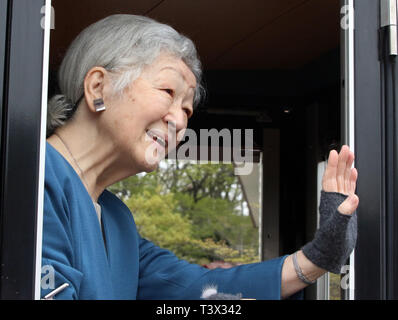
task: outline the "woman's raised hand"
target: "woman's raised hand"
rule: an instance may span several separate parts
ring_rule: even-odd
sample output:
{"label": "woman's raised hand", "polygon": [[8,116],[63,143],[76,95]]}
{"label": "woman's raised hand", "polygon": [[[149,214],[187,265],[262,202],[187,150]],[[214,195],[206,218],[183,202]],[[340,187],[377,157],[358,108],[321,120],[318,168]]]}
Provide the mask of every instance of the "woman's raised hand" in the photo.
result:
{"label": "woman's raised hand", "polygon": [[337,192],[348,196],[344,202],[338,207],[338,211],[343,214],[350,215],[355,212],[359,203],[359,199],[355,192],[358,173],[356,169],[352,167],[355,158],[354,153],[350,150],[348,146],[344,145],[339,153],[335,150],[330,151],[327,167],[324,174],[322,182],[322,189],[326,192]]}

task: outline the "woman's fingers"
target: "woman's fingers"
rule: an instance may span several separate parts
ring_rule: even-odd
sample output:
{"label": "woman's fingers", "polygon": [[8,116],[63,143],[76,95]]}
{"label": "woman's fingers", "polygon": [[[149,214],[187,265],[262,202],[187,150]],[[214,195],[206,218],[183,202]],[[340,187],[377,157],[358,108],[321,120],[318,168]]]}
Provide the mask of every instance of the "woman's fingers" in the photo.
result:
{"label": "woman's fingers", "polygon": [[344,145],[341,149],[340,153],[334,150],[331,151],[329,155],[328,164],[323,177],[322,186],[324,191],[329,192],[337,192],[348,195],[344,202],[338,207],[338,211],[343,214],[351,215],[357,209],[359,202],[359,197],[355,194],[356,186],[356,182],[358,177],[358,173],[356,169],[352,167],[355,157],[354,153],[350,151],[348,146]]}
{"label": "woman's fingers", "polygon": [[344,145],[341,150],[338,157],[337,174],[337,184],[338,192],[345,194],[347,194],[346,190],[345,189],[346,185],[345,180],[345,176],[347,165],[347,163],[349,159],[350,151],[348,147],[349,146]]}
{"label": "woman's fingers", "polygon": [[340,153],[334,150],[330,151],[327,167],[324,174],[322,182],[322,187],[324,191],[329,192],[338,192],[347,195],[351,193],[355,193],[356,183],[357,178],[358,174],[355,168],[352,168],[355,158],[354,152],[351,152],[348,146],[344,145],[341,149]]}
{"label": "woman's fingers", "polygon": [[329,156],[326,169],[323,178],[322,183],[322,187],[325,192],[337,192],[337,183],[336,179],[337,171],[338,159],[338,155],[337,151],[333,150],[332,150],[329,155]]}
{"label": "woman's fingers", "polygon": [[350,187],[349,194],[355,194],[356,188],[356,182],[358,177],[358,173],[356,168],[352,168],[351,170],[350,177]]}
{"label": "woman's fingers", "polygon": [[352,167],[354,160],[354,153],[350,151],[348,157],[346,164],[346,167],[344,179],[344,192],[341,193],[348,194],[349,194],[351,190],[351,181]]}
{"label": "woman's fingers", "polygon": [[358,206],[359,202],[359,198],[356,194],[352,193],[347,198],[338,208],[338,210],[341,214],[350,215],[354,213]]}

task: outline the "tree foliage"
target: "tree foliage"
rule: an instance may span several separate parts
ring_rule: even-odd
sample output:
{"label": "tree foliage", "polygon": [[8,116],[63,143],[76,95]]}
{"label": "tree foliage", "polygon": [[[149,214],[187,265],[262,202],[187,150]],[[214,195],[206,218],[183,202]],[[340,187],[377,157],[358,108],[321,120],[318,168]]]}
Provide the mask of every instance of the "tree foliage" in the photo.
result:
{"label": "tree foliage", "polygon": [[188,162],[170,161],[164,161],[157,171],[149,174],[133,176],[112,186],[110,190],[119,196],[127,205],[133,213],[140,235],[150,240],[159,246],[173,251],[178,257],[194,263],[204,264],[216,260],[222,260],[235,263],[249,263],[258,261],[258,231],[253,226],[251,219],[245,211],[243,195],[238,179],[234,175],[234,169],[232,165],[224,164],[196,164]]}

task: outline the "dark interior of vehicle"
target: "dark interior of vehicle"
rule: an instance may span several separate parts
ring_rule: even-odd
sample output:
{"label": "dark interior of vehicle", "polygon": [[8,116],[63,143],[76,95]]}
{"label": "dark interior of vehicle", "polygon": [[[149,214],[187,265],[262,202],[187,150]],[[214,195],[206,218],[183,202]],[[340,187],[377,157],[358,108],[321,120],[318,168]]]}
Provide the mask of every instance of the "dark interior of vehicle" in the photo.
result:
{"label": "dark interior of vehicle", "polygon": [[294,252],[311,239],[316,227],[317,199],[317,163],[324,161],[331,149],[340,147],[341,102],[340,97],[342,83],[340,73],[340,3],[335,0],[250,0],[242,1],[220,0],[134,0],[87,0],[81,1],[53,0],[55,29],[51,31],[50,85],[49,89],[50,95],[57,93],[56,73],[68,45],[83,28],[100,19],[112,14],[123,13],[145,15],[170,25],[193,40],[197,47],[204,68],[204,83],[207,90],[206,100],[199,106],[189,124],[195,130],[210,128],[254,129],[254,149],[263,151],[263,173],[263,259]]}

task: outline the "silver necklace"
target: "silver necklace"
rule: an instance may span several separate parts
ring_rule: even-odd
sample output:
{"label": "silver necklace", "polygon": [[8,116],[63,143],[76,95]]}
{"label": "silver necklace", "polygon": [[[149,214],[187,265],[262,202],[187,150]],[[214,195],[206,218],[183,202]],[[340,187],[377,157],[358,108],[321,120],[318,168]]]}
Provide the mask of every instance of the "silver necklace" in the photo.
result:
{"label": "silver necklace", "polygon": [[82,177],[83,182],[85,185],[87,189],[87,192],[89,192],[88,183],[86,181],[83,171],[80,167],[69,148],[62,138],[56,133],[53,134],[58,137],[58,138],[62,143],[65,147],[73,160],[78,169],[79,169],[81,177]]}

